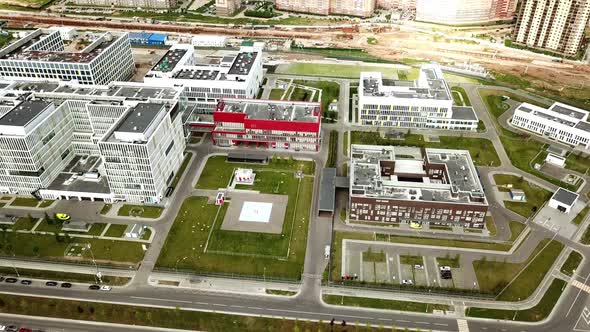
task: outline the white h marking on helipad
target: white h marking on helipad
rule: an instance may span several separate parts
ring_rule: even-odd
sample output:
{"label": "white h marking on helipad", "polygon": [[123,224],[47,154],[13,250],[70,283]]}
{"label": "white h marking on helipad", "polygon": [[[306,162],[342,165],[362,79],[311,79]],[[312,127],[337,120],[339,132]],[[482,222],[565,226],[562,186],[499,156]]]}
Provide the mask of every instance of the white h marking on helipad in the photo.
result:
{"label": "white h marking on helipad", "polygon": [[459,332],[469,332],[468,324],[466,320],[460,320],[458,319],[457,321]]}

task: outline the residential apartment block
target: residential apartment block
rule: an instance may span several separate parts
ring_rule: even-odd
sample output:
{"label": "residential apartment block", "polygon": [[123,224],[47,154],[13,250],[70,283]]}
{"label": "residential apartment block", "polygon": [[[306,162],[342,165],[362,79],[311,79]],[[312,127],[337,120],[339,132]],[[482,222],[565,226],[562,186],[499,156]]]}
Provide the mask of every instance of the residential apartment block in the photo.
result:
{"label": "residential apartment block", "polygon": [[377,0],[376,5],[379,8],[389,9],[410,10],[416,10],[416,0]]}
{"label": "residential apartment block", "polygon": [[427,64],[421,66],[419,77],[416,81],[403,81],[383,79],[380,72],[362,72],[360,77],[358,107],[360,125],[385,127],[406,128],[422,128],[472,130],[477,130],[478,119],[472,107],[454,106],[450,89],[439,66],[432,64]]}
{"label": "residential apartment block", "polygon": [[510,20],[514,18],[518,0],[416,0],[416,20],[420,21],[429,22],[452,25],[470,24],[504,20]]}
{"label": "residential apartment block", "polygon": [[589,112],[575,107],[560,103],[555,103],[547,109],[523,102],[515,111],[511,122],[514,126],[525,129],[569,145],[575,146],[579,146],[585,149],[590,149],[590,123],[588,120]]}
{"label": "residential apartment block", "polygon": [[310,13],[318,15],[344,15],[364,17],[372,16],[375,8],[376,0],[338,0],[334,1],[326,0],[314,0],[310,1],[298,0],[275,0],[275,7],[280,10],[306,13]]}
{"label": "residential apartment block", "polygon": [[212,132],[213,143],[220,146],[233,146],[241,144],[254,144],[276,149],[285,149],[319,151],[321,143],[321,104],[312,102],[273,101],[250,99],[222,99],[218,104],[213,114],[215,126]]}
{"label": "residential apartment block", "polygon": [[584,38],[585,30],[590,17],[590,0],[522,0],[516,26],[513,35],[513,42],[535,48],[547,50],[558,53],[572,56],[577,54],[581,49]]}
{"label": "residential apartment block", "polygon": [[51,81],[26,81],[0,81],[0,192],[25,195],[32,194],[47,199],[65,199],[115,201],[126,201],[140,203],[161,203],[167,189],[182,161],[185,144],[181,115],[186,108],[181,88],[159,88],[140,83],[113,83],[107,86],[93,86]]}
{"label": "residential apartment block", "polygon": [[385,225],[415,222],[422,222],[439,225],[457,225],[473,228],[483,228],[485,215],[488,209],[488,203],[469,152],[465,150],[427,149],[423,152],[420,148],[392,146],[351,145],[350,183],[350,219],[359,221],[381,223]]}
{"label": "residential apartment block", "polygon": [[164,9],[173,8],[177,6],[177,0],[73,0],[73,4],[74,3],[78,5],[93,6],[105,6],[112,7],[110,6],[121,7],[148,8],[153,8]]}
{"label": "residential apartment block", "polygon": [[80,52],[66,51],[60,30],[44,30],[38,29],[0,50],[0,75],[6,79],[21,78],[33,78],[56,79],[64,81],[76,81],[82,84],[97,85],[107,84],[114,81],[123,81],[129,79],[134,74],[134,63],[130,44],[127,33],[117,34],[108,32],[99,36]]}
{"label": "residential apartment block", "polygon": [[144,82],[151,85],[167,87],[183,87],[183,95],[191,106],[191,110],[184,115],[191,128],[213,127],[212,113],[221,98],[255,98],[262,83],[263,78],[262,55],[263,43],[244,43],[238,52],[223,56],[204,56],[200,52],[195,53],[193,45],[175,45],[168,51],[144,77]]}
{"label": "residential apartment block", "polygon": [[237,12],[243,8],[241,0],[215,0],[216,15],[221,16],[232,16],[237,13]]}

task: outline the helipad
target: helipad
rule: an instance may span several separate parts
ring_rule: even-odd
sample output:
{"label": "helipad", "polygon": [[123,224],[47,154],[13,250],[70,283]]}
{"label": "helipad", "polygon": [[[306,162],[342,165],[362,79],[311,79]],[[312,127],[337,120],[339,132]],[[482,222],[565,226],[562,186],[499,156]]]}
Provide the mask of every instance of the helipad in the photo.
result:
{"label": "helipad", "polygon": [[273,205],[272,203],[256,202],[247,201],[243,203],[241,211],[239,218],[239,221],[244,222],[250,222],[269,223]]}

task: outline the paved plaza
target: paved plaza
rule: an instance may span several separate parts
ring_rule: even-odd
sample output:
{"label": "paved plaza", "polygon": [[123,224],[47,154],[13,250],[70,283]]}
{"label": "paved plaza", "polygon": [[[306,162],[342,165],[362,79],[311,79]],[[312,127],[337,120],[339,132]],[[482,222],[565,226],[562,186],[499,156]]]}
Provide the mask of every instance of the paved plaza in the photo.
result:
{"label": "paved plaza", "polygon": [[228,209],[220,229],[225,230],[264,233],[278,234],[282,233],[283,226],[288,200],[288,195],[279,195],[239,192],[233,192],[231,196]]}

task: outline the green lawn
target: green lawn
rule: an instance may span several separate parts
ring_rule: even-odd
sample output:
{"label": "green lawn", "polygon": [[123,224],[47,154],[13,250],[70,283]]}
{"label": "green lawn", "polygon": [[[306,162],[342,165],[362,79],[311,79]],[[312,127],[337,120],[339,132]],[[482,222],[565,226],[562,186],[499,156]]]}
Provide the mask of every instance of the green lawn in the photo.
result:
{"label": "green lawn", "polygon": [[328,158],[326,161],[326,166],[324,167],[336,167],[337,155],[338,131],[334,130],[333,129],[330,133],[329,140],[329,147]]}
{"label": "green lawn", "polygon": [[412,265],[423,265],[424,263],[423,256],[399,255],[400,260],[400,264]]}
{"label": "green lawn", "polygon": [[515,221],[510,221],[509,225],[511,233],[511,237],[510,237],[509,241],[515,241],[522,232],[526,227],[526,225],[522,223]]}
{"label": "green lawn", "polygon": [[534,307],[530,309],[517,311],[513,310],[479,308],[473,307],[466,310],[467,316],[472,317],[506,320],[512,320],[532,322],[540,321],[548,317],[556,303],[557,303],[566,285],[566,282],[560,279],[554,279],[547,291],[543,296],[540,302]]}
{"label": "green lawn", "polygon": [[35,198],[16,197],[10,204],[12,206],[34,207],[37,207],[40,201]]}
{"label": "green lawn", "polygon": [[572,221],[572,223],[576,225],[580,225],[588,213],[589,209],[590,211],[590,206],[587,205],[580,211]]}
{"label": "green lawn", "polygon": [[182,163],[172,181],[170,184],[171,187],[176,188],[180,179],[185,171],[190,161],[193,154],[191,152],[187,152],[185,156]]}
{"label": "green lawn", "polygon": [[283,95],[285,91],[284,89],[272,89],[270,93],[269,98],[271,100],[281,100]]}
{"label": "green lawn", "polygon": [[105,234],[105,236],[110,237],[121,237],[124,235],[126,228],[127,230],[127,225],[115,224],[110,224],[110,225]]}
{"label": "green lawn", "polygon": [[519,102],[524,102],[542,107],[546,107],[550,105],[550,102],[544,103],[540,103],[534,100],[517,95],[510,92],[493,90],[489,89],[479,89],[478,92],[482,98],[488,109],[493,116],[497,118],[509,109],[509,105],[502,100],[502,96],[508,97],[512,100]]}
{"label": "green lawn", "polygon": [[561,272],[569,276],[572,276],[574,272],[578,267],[582,260],[582,256],[579,252],[575,251],[571,251],[567,259],[564,263],[561,268]]}
{"label": "green lawn", "polygon": [[102,208],[101,209],[100,213],[101,215],[105,215],[111,210],[112,206],[112,204],[104,204]]}
{"label": "green lawn", "polygon": [[[329,111],[329,104],[335,100],[339,100],[340,86],[338,83],[327,81],[314,81],[298,80],[294,80],[292,83],[315,88],[322,90],[322,99],[321,97],[322,110],[324,114]],[[317,97],[315,97],[315,101],[317,101]],[[295,95],[295,93],[292,94]]]}
{"label": "green lawn", "polygon": [[435,310],[442,310],[446,311],[451,309],[446,305],[418,302],[401,301],[382,299],[357,297],[334,295],[323,295],[322,298],[325,303],[333,305],[381,309],[388,310],[394,310],[416,312],[431,313]]}
{"label": "green lawn", "polygon": [[486,139],[461,137],[440,136],[440,142],[425,142],[422,135],[414,134],[406,135],[405,140],[391,140],[386,138],[382,138],[378,132],[367,132],[351,131],[351,144],[357,144],[380,145],[393,145],[412,146],[428,148],[468,149],[475,164],[475,165],[486,166],[492,165],[497,166],[501,163],[491,141]]}
{"label": "green lawn", "polygon": [[497,231],[496,226],[492,217],[493,216],[486,216],[485,218],[485,222],[486,228],[489,232],[490,237],[491,236],[495,236],[497,233]]}
{"label": "green lawn", "polygon": [[314,162],[310,161],[305,161],[295,160],[291,162],[285,157],[281,159],[271,159],[268,164],[260,164],[240,163],[226,162],[226,156],[213,156],[208,159],[204,168],[196,185],[196,189],[213,189],[224,188],[228,185],[233,173],[234,169],[242,167],[252,168],[254,171],[267,169],[281,171],[289,171],[293,172],[301,169],[305,174],[315,174]]}
{"label": "green lawn", "polygon": [[46,218],[36,227],[35,232],[45,232],[60,233],[63,225],[63,223],[55,220],[50,220],[49,222]]}
{"label": "green lawn", "polygon": [[158,206],[150,206],[136,205],[124,204],[118,211],[117,216],[134,216],[138,217],[155,219],[160,217],[161,214],[164,209]]}
{"label": "green lawn", "polygon": [[[289,199],[283,229],[283,233],[279,235],[230,231],[223,231],[219,229],[228,204],[225,204],[219,212],[218,220],[213,224],[218,211],[218,206],[207,204],[207,197],[190,197],[185,200],[170,232],[157,262],[157,266],[170,269],[176,268],[191,271],[228,274],[229,273],[271,278],[299,279],[302,271],[306,247],[306,241],[310,207],[313,188],[313,178],[305,177],[299,186],[299,199],[295,202],[293,190],[297,190],[297,182],[292,173],[287,171],[283,174],[278,172],[266,177],[261,170],[257,175],[256,187],[263,192],[274,193],[279,181],[283,181],[278,190],[289,195]],[[212,226],[213,228],[207,253],[203,252]],[[281,260],[274,257],[255,257],[255,255],[282,255]],[[286,252],[290,241],[291,245],[288,257]],[[292,222],[295,215],[295,223]]]}
{"label": "green lawn", "polygon": [[577,155],[573,153],[570,153],[567,157],[566,159],[565,166],[567,169],[573,170],[583,174],[587,174],[586,173],[590,167],[590,156],[583,154]]}
{"label": "green lawn", "polygon": [[[8,256],[12,256],[13,253],[17,256],[67,260],[64,256],[66,249],[69,245],[67,238],[50,235],[38,235],[27,233],[16,233],[0,232],[0,255]],[[89,243],[92,247],[92,252],[96,260],[100,263],[122,263],[126,265],[138,263],[143,258],[144,254],[141,244],[132,242],[81,238],[70,238],[71,243],[85,244]],[[81,258],[87,261],[91,261],[91,254],[87,249]]]}
{"label": "green lawn", "polygon": [[441,266],[448,266],[452,268],[460,268],[460,255],[458,254],[453,257],[449,255],[448,255],[444,257],[437,257],[436,260],[438,265]]}
{"label": "green lawn", "polygon": [[33,218],[29,219],[28,217],[21,217],[19,218],[18,218],[16,223],[11,227],[10,227],[13,231],[22,230],[27,230],[27,231],[31,230],[38,220],[37,218]]}
{"label": "green lawn", "polygon": [[[381,66],[353,65],[328,64],[318,63],[293,63],[291,64],[280,67],[276,73],[285,74],[330,77],[349,78],[358,79],[361,72],[381,72],[384,78],[390,78],[394,79],[398,77],[398,69],[389,67]],[[412,68],[407,71],[411,73],[409,80],[417,78],[418,72],[418,68]]]}
{"label": "green lawn", "polygon": [[[519,298],[523,300],[529,297],[538,286],[557,258],[563,248],[562,244],[556,241],[549,242],[547,239],[540,242],[530,257],[524,263],[510,263],[499,261],[478,260],[473,262],[473,266],[476,274],[480,290],[489,293],[498,294],[497,300],[502,301],[518,301]],[[522,270],[523,272],[515,279],[513,278]],[[532,263],[528,267],[524,268],[532,259]],[[503,292],[502,290],[510,283],[510,284]],[[533,259],[537,253],[540,253],[537,257]]]}
{"label": "green lawn", "polygon": [[[350,332],[350,322],[344,327],[338,323],[331,327],[328,320],[321,323],[317,322],[307,322],[288,319],[276,319],[247,316],[243,316],[169,308],[157,308],[93,302],[66,300],[50,298],[0,294],[0,310],[4,313],[71,319],[71,317],[81,320],[99,322],[107,322],[130,325],[140,325],[180,329],[208,331],[232,331],[249,332],[272,331],[313,331]],[[367,332],[374,331],[373,327],[367,329],[362,321],[359,327],[354,329],[355,332]]]}
{"label": "green lawn", "polygon": [[[24,278],[28,278],[60,281],[90,283],[96,283],[96,276],[92,274],[85,274],[65,272],[59,271],[41,270],[25,269],[17,267],[17,271],[12,267],[0,267],[0,273],[5,277],[11,276],[16,278],[18,270],[18,276]],[[127,277],[107,276],[103,275],[102,278],[103,283],[115,286],[119,286],[127,284],[131,279]]]}
{"label": "green lawn", "polygon": [[[461,106],[472,106],[471,102],[466,92],[462,87],[455,86],[451,88],[451,92],[452,91],[456,93],[453,93],[453,98],[455,102],[456,105]],[[462,96],[462,102],[461,99],[455,94],[458,94]]]}
{"label": "green lawn", "polygon": [[297,294],[297,292],[285,290],[267,289],[265,289],[265,293],[267,294],[285,296],[293,296]]}
{"label": "green lawn", "polygon": [[95,223],[91,226],[90,230],[86,233],[84,234],[95,236],[99,236],[105,228],[107,224],[103,223]]}
{"label": "green lawn", "polygon": [[43,200],[39,205],[38,207],[41,208],[49,207],[52,203],[53,205],[54,200]]}
{"label": "green lawn", "polygon": [[493,176],[497,185],[501,185],[512,184],[514,189],[521,189],[525,192],[526,202],[521,202],[505,201],[505,207],[527,218],[533,215],[537,210],[541,208],[543,204],[551,198],[552,192],[530,183],[522,178],[517,176],[505,174],[497,174]]}
{"label": "green lawn", "polygon": [[585,245],[589,245],[590,243],[590,226],[588,226],[580,240],[580,244],[581,243]]}

